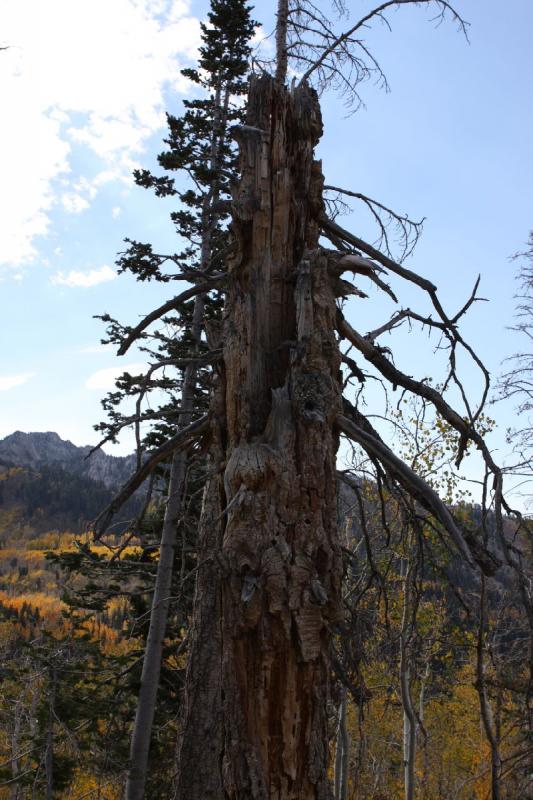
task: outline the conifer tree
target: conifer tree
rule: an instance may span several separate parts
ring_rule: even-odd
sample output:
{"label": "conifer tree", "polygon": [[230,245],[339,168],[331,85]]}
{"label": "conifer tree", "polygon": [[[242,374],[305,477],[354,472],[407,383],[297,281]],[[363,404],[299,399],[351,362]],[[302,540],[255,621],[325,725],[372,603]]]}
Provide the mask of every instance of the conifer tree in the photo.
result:
{"label": "conifer tree", "polygon": [[[172,300],[156,312],[156,319],[171,312],[179,313],[174,326],[179,332],[178,336],[156,331],[157,352],[148,376],[139,376],[137,381],[125,375],[114,394],[105,400],[112,420],[102,427],[110,438],[128,421],[117,410],[117,404],[128,394],[138,394],[136,429],[143,417],[139,409],[145,387],[172,390],[171,403],[176,409],[170,418],[168,406],[161,407],[156,425],[144,441],[153,445],[161,435],[186,428],[205,407],[205,365],[216,358],[212,346],[216,341],[216,322],[220,308],[215,290],[228,245],[227,219],[230,181],[236,176],[236,155],[229,133],[230,127],[242,118],[242,110],[237,101],[244,92],[250,49],[249,43],[254,27],[249,8],[242,0],[213,0],[207,23],[202,24],[202,44],[197,68],[184,69],[183,73],[201,92],[200,99],[184,100],[185,112],[182,117],[168,116],[169,135],[166,141],[168,149],[159,156],[159,163],[169,174],[178,173],[177,179],[167,174],[158,177],[145,170],[135,173],[138,185],[154,189],[157,196],[174,196],[180,203],[171,215],[183,250],[167,257],[154,253],[150,245],[133,241],[118,262],[120,269],[132,272],[140,281],[151,280],[166,282],[184,277],[193,283],[193,289]],[[177,534],[186,501],[187,484],[195,467],[189,456],[179,449],[172,456],[168,481],[168,497],[162,526],[158,565],[136,715],[132,736],[126,796],[129,800],[144,797],[150,739],[155,708],[170,599]],[[146,337],[144,330],[155,318],[151,315],[134,329],[124,328],[108,317],[110,339],[119,345],[119,352],[125,353],[133,342]],[[177,380],[151,378],[158,369],[178,366],[180,371]],[[167,263],[180,267],[178,276],[163,271]]]}

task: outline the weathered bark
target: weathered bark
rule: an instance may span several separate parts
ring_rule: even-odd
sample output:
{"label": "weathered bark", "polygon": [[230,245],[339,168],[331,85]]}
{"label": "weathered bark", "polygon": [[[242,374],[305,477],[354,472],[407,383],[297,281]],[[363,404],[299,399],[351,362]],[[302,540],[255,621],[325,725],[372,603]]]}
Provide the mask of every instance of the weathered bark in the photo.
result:
{"label": "weathered bark", "polygon": [[[182,800],[206,798],[252,800],[329,800],[327,724],[329,625],[339,614],[341,563],[337,539],[335,467],[337,440],[333,425],[340,408],[339,354],[335,335],[335,299],[328,275],[329,254],[318,249],[318,220],[322,212],[320,164],[313,160],[313,149],[322,131],[317,95],[305,86],[291,93],[265,75],[250,84],[247,124],[235,130],[241,149],[241,180],[233,201],[235,253],[229,266],[229,286],[225,312],[222,416],[218,416],[225,459],[224,485],[215,479],[205,495],[204,514],[211,517],[211,540],[202,555],[225,572],[208,587],[199,575],[193,623],[193,644],[187,682],[187,712],[183,728],[176,797]],[[221,495],[223,503],[217,523],[214,518]],[[213,703],[214,715],[204,704]]]}
{"label": "weathered bark", "polygon": [[[159,558],[151,610],[149,629],[144,655],[141,682],[130,746],[130,765],[126,785],[126,800],[142,800],[145,795],[149,751],[159,685],[164,640],[169,612],[173,568],[179,519],[182,508],[187,466],[187,454],[181,450],[174,452],[171,465],[168,494],[161,537]],[[181,403],[183,410],[179,417],[179,429],[191,423],[196,375],[196,368],[192,365],[186,368],[183,382]],[[192,335],[196,342],[200,341],[202,326],[204,302],[202,297],[196,297],[193,315]]]}
{"label": "weathered bark", "polygon": [[283,85],[286,79],[288,66],[287,35],[289,7],[289,0],[278,0],[277,9],[276,38],[276,80],[278,84]]}

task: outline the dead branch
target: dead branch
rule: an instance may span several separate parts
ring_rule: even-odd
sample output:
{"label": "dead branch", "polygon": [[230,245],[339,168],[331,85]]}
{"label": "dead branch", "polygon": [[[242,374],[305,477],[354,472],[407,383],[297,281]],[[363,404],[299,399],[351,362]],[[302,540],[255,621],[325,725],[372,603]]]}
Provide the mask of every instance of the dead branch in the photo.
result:
{"label": "dead branch", "polygon": [[402,324],[404,320],[409,319],[420,322],[422,325],[426,325],[437,329],[444,333],[447,331],[447,327],[442,323],[436,321],[429,317],[424,317],[408,309],[404,309],[395,313],[388,322],[367,333],[364,338],[374,343],[376,338],[384,333],[389,332],[398,327]]}
{"label": "dead branch", "polygon": [[[394,273],[418,286],[427,292],[434,307],[439,317],[446,327],[446,335],[451,346],[450,359],[451,372],[449,376],[457,385],[461,393],[472,423],[478,418],[486,402],[490,385],[490,377],[486,368],[471,346],[462,337],[457,330],[456,322],[477,298],[475,293],[480,282],[476,281],[473,292],[464,307],[451,319],[446,315],[438,297],[436,286],[426,279],[414,272],[402,266],[358,237],[343,229],[323,215],[321,221],[324,230],[329,230],[337,237],[353,245],[367,254]],[[484,381],[484,386],[481,400],[475,413],[470,411],[464,390],[455,372],[455,359],[454,348],[459,344],[464,348],[482,373]]]}
{"label": "dead branch", "polygon": [[193,439],[196,439],[208,429],[208,415],[206,414],[188,425],[168,440],[151,454],[142,465],[122,488],[109,505],[96,519],[93,526],[95,541],[101,537],[109,526],[113,517],[129,498],[142,484],[158,465],[177,450],[187,447]]}
{"label": "dead branch", "polygon": [[337,327],[340,334],[351,342],[378,371],[391,383],[393,387],[400,386],[431,402],[442,417],[465,438],[474,442],[482,454],[487,465],[495,476],[500,474],[500,470],[493,460],[490,452],[482,437],[471,424],[461,417],[444,399],[441,393],[431,386],[420,381],[416,380],[397,369],[391,361],[384,356],[380,349],[373,344],[370,340],[360,335],[345,319],[339,310]]}
{"label": "dead branch", "polygon": [[214,276],[205,282],[191,287],[162,305],[149,314],[134,328],[133,328],[119,348],[116,355],[124,355],[130,347],[141,335],[150,324],[176,308],[182,303],[200,294],[205,293],[221,283],[226,278],[225,274],[220,274]]}
{"label": "dead branch", "polygon": [[324,216],[323,215],[320,221],[324,231],[330,232],[338,238],[351,244],[358,249],[366,253],[373,259],[387,268],[392,272],[420,287],[431,295],[437,291],[437,287],[429,281],[410,270],[402,266],[366,242],[343,228],[336,223]]}
{"label": "dead branch", "polygon": [[[327,84],[337,79],[361,103],[360,99],[355,89],[356,85],[374,72],[378,74],[378,79],[387,87],[386,78],[379,64],[361,40],[353,37],[358,31],[369,26],[373,20],[379,19],[389,25],[384,14],[389,8],[405,5],[435,4],[439,10],[437,20],[443,20],[447,11],[467,38],[467,24],[446,0],[388,0],[375,8],[339,35],[335,35],[321,14],[314,14],[308,9],[316,7],[304,2],[298,3],[296,8],[302,18],[308,17],[304,24],[300,23],[302,31],[309,30],[309,19],[319,20],[321,28],[316,41],[311,43],[297,40],[297,44],[301,45],[297,56],[301,62],[307,61],[310,65],[300,80],[300,84],[308,82],[313,74],[319,72],[319,83]],[[363,52],[363,58],[356,56],[357,49]],[[306,46],[310,55],[305,55]],[[354,71],[355,77],[351,78]]]}
{"label": "dead branch", "polygon": [[[417,222],[404,215],[399,214],[383,204],[361,193],[326,184],[323,190],[332,192],[359,200],[365,205],[374,219],[379,231],[379,239],[378,246],[384,245],[387,254],[392,257],[392,249],[390,243],[389,228],[392,224],[397,230],[402,251],[399,259],[400,263],[412,253],[422,233],[424,218]],[[332,200],[333,205],[336,200]]]}
{"label": "dead branch", "polygon": [[386,444],[376,436],[371,435],[358,426],[344,415],[338,415],[337,422],[340,431],[357,443],[381,462],[387,471],[391,471],[400,484],[414,497],[418,499],[438,520],[449,534],[456,547],[472,568],[476,567],[474,559],[461,531],[457,526],[450,512],[433,489],[409,467],[388,448]]}
{"label": "dead branch", "polygon": [[[450,347],[450,373],[446,382],[452,379],[459,388],[472,423],[477,419],[485,404],[490,386],[490,377],[486,368],[473,349],[462,337],[458,331],[456,323],[459,319],[477,299],[476,293],[479,283],[479,278],[475,283],[473,291],[465,304],[452,319],[447,316],[438,298],[436,287],[426,279],[410,270],[405,268],[358,237],[345,230],[323,215],[322,222],[324,231],[332,231],[333,236],[357,247],[401,277],[415,284],[428,293],[430,300],[443,324],[439,326],[432,322],[433,327],[439,327],[448,340]],[[456,345],[461,345],[466,351],[483,374],[484,386],[482,397],[475,414],[471,412],[463,387],[457,376],[455,368],[455,349]],[[427,316],[428,324],[431,318]]]}

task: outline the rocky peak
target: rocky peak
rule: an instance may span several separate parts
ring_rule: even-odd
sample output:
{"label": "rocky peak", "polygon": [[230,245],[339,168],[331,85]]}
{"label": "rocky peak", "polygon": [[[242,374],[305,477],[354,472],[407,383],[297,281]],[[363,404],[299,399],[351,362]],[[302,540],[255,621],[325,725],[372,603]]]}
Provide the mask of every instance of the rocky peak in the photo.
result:
{"label": "rocky peak", "polygon": [[42,465],[55,464],[71,472],[99,481],[109,488],[115,488],[125,482],[134,470],[134,456],[120,457],[111,456],[99,450],[89,456],[91,446],[78,447],[68,440],[64,440],[55,432],[36,432],[26,433],[17,431],[0,441],[0,462],[12,466],[21,466],[37,469]]}

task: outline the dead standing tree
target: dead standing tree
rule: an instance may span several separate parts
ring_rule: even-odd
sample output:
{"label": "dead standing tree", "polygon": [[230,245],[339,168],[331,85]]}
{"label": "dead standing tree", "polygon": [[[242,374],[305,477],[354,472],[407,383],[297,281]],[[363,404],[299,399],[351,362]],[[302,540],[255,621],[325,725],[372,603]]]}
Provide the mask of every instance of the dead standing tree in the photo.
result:
{"label": "dead standing tree", "polygon": [[[348,29],[337,34],[326,17],[311,3],[279,1],[275,78],[266,73],[251,80],[245,124],[234,128],[240,151],[240,180],[232,198],[232,251],[227,261],[225,313],[220,340],[209,344],[224,347],[221,361],[215,366],[209,422],[209,467],[199,534],[199,557],[175,795],[178,800],[223,799],[329,800],[327,717],[331,635],[340,613],[341,560],[336,518],[336,453],[340,432],[365,450],[383,476],[417,502],[444,529],[452,545],[472,568],[490,572],[495,566],[480,544],[466,534],[436,493],[385,444],[367,418],[342,397],[340,340],[346,340],[388,383],[426,399],[458,433],[458,463],[470,441],[480,450],[494,485],[493,498],[504,557],[519,570],[520,565],[503,540],[501,473],[475,426],[488,388],[477,411],[471,408],[455,370],[455,351],[463,347],[488,378],[482,364],[458,331],[458,321],[476,299],[476,289],[460,312],[449,317],[440,305],[434,285],[333,222],[325,212],[321,166],[312,156],[322,128],[318,97],[310,82],[340,88],[357,104],[359,82],[372,75],[385,78],[360,35],[370,22],[403,5],[434,6],[441,17],[448,12],[464,30],[464,22],[444,0],[398,0],[381,4]],[[449,344],[451,369],[445,387],[456,384],[466,407],[458,413],[438,390],[401,372],[375,340],[386,331],[414,321],[436,331]],[[382,276],[387,271],[418,286],[429,296],[436,318],[405,309],[364,337],[347,322],[338,307],[338,299],[362,292],[341,277],[345,272],[366,276],[396,299]],[[306,71],[299,85],[290,90],[285,86],[287,63]],[[365,377],[351,357],[343,359],[359,380]],[[336,248],[328,251],[318,243],[322,233]]]}
{"label": "dead standing tree", "polygon": [[[229,265],[224,342],[224,366],[215,403],[223,413],[224,463],[216,485],[220,580],[204,595],[197,591],[198,609],[221,583],[220,614],[212,623],[216,633],[205,643],[204,632],[195,622],[188,682],[188,711],[180,754],[179,797],[328,797],[326,706],[328,694],[328,625],[335,621],[342,566],[336,532],[335,456],[338,442],[334,424],[341,407],[339,376],[340,355],[334,333],[336,308],[327,255],[318,249],[322,177],[312,152],[322,130],[316,94],[306,85],[291,93],[267,75],[251,83],[246,125],[237,130],[241,151],[241,181],[234,199],[235,252]],[[210,713],[200,701],[206,677],[210,684],[221,682],[217,694],[223,727],[215,732],[219,745],[207,744],[214,760],[197,767],[206,740],[198,741],[198,716]],[[195,646],[211,650],[210,661],[223,665],[208,676],[197,667]],[[213,502],[213,488],[205,498],[208,508]],[[222,419],[214,412],[212,425],[218,427]]]}
{"label": "dead standing tree", "polygon": [[[342,248],[332,252],[318,247],[321,230],[346,242],[343,230],[333,232],[323,210],[321,166],[313,160],[313,151],[322,130],[317,95],[307,82],[314,70],[323,72],[322,83],[338,79],[345,49],[358,44],[352,37],[370,16],[339,37],[322,41],[322,49],[299,86],[291,92],[284,85],[288,46],[284,34],[304,12],[279,3],[276,78],[267,75],[251,80],[246,124],[235,130],[241,153],[241,179],[233,199],[234,253],[229,262],[223,343],[223,361],[213,398],[212,438],[216,445],[212,468],[220,470],[206,494],[203,560],[205,578],[199,577],[187,685],[187,705],[181,741],[176,798],[281,798],[285,800],[332,797],[328,776],[327,711],[331,630],[339,618],[341,563],[336,521],[336,454],[339,429],[352,438],[369,436],[371,449],[377,438],[343,416],[340,377],[341,352],[335,330],[347,331],[339,319],[336,298],[357,291],[340,277],[347,270],[377,277],[377,265]],[[403,480],[437,513],[470,563],[475,561],[456,524],[436,495],[402,469]],[[361,62],[347,56],[347,62],[357,70]],[[360,76],[346,84],[355,89]]]}

